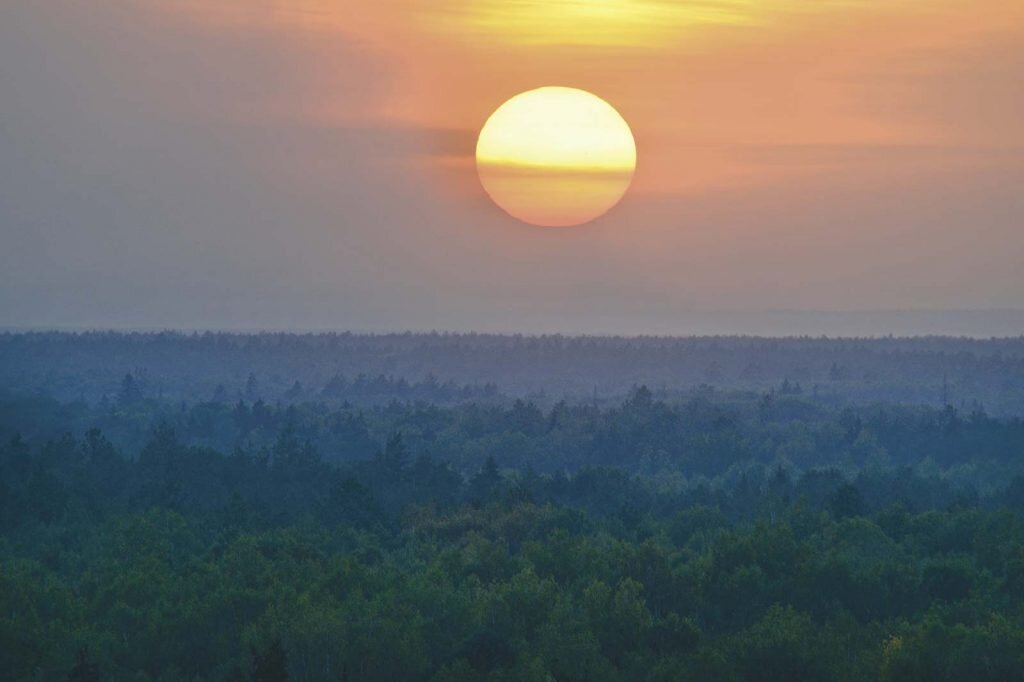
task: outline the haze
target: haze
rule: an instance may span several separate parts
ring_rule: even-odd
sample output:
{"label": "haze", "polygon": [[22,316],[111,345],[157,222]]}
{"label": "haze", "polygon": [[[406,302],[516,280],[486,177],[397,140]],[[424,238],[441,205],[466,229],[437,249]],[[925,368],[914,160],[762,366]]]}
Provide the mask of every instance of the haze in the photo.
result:
{"label": "haze", "polygon": [[[601,2],[594,16],[575,16],[574,3],[354,3],[350,0],[3,2],[0,18],[0,325],[11,327],[111,327],[413,329],[651,333],[1021,333],[1024,292],[1024,122],[1024,4],[1002,0],[866,2],[735,2]],[[544,230],[514,222],[487,201],[471,164],[476,134],[491,110],[517,92],[551,83],[585,88],[612,102],[633,127],[640,161],[631,193],[610,214],[580,229]],[[600,17],[613,17],[620,31],[603,31]]]}

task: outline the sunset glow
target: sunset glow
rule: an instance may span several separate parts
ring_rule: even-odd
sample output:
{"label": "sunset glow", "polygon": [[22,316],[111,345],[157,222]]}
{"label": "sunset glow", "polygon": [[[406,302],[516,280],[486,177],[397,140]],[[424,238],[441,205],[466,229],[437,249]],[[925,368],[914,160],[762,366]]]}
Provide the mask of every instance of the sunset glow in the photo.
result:
{"label": "sunset glow", "polygon": [[[1013,308],[1024,298],[1020,177],[1024,177],[1024,4],[1019,0],[403,0],[58,0],[54,3],[0,2],[0,77],[4,90],[0,211],[10,232],[5,243],[9,320],[40,324],[27,291],[93,320],[121,320],[127,310],[155,311],[139,323],[167,324],[159,309],[192,326],[201,321],[168,294],[137,300],[127,290],[85,297],[93,273],[109,272],[121,262],[106,245],[115,240],[148,285],[130,290],[161,292],[168,277],[189,283],[188,301],[209,302],[202,322],[296,326],[324,300],[346,325],[387,328],[396,317],[423,327],[501,328],[513,311],[529,311],[544,329],[634,330],[634,318],[661,332],[686,330],[689,311],[934,309]],[[621,114],[604,132],[556,124],[563,105],[543,105],[528,125],[484,126],[508,99],[550,84],[591,92]],[[65,257],[63,286],[41,285],[36,279],[59,254]],[[529,229],[521,224],[573,225],[598,216],[579,229]],[[249,311],[239,297],[261,290],[260,304]]]}
{"label": "sunset glow", "polygon": [[754,20],[753,11],[759,4],[756,0],[741,0],[689,3],[661,0],[528,0],[518,2],[504,2],[499,0],[453,3],[450,11],[434,18],[435,25],[441,28],[456,28],[470,35],[484,36],[519,45],[587,45],[659,47],[665,45],[683,29],[696,26],[721,24],[738,25],[750,23]]}
{"label": "sunset glow", "polygon": [[629,126],[616,110],[597,96],[578,89],[563,87],[542,87],[518,95],[507,101],[492,114],[481,131],[476,148],[477,165],[482,184],[492,199],[508,213],[526,222],[546,226],[563,226],[583,223],[602,215],[618,202],[628,187],[636,164],[636,148]]}

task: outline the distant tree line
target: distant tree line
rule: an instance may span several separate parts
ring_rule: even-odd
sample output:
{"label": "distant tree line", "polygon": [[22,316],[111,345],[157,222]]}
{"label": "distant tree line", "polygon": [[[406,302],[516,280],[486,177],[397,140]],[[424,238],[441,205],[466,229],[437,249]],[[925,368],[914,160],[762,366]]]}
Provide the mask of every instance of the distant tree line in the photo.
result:
{"label": "distant tree line", "polygon": [[286,434],[310,446],[329,464],[369,459],[395,433],[402,432],[408,450],[445,460],[460,472],[474,471],[490,456],[504,467],[566,474],[586,467],[607,466],[646,476],[680,477],[687,482],[737,475],[752,467],[781,468],[796,473],[815,468],[835,468],[847,474],[910,467],[945,480],[986,489],[1002,486],[1024,466],[1024,419],[991,416],[980,410],[964,413],[950,405],[942,409],[881,404],[839,407],[793,391],[726,392],[705,388],[679,399],[661,399],[642,385],[617,405],[559,402],[545,408],[529,400],[439,405],[421,401],[369,406],[324,402],[285,403],[200,401],[194,404],[130,400],[97,404],[60,402],[42,396],[0,396],[0,439],[47,440],[70,433],[79,437],[96,427],[118,448],[129,453],[141,451],[159,424],[170,426],[183,444],[265,458]]}
{"label": "distant tree line", "polygon": [[860,339],[720,337],[537,337],[470,334],[360,334],[90,333],[37,332],[0,334],[0,384],[13,391],[41,391],[59,400],[115,400],[126,374],[144,378],[145,398],[193,402],[200,399],[301,402],[319,398],[365,404],[422,399],[436,404],[488,400],[498,394],[553,404],[562,399],[619,402],[634,385],[647,385],[658,394],[673,395],[705,384],[719,389],[763,391],[783,387],[837,403],[899,402],[942,407],[948,404],[966,411],[980,408],[997,415],[1024,414],[1024,337],[988,340],[940,337]]}

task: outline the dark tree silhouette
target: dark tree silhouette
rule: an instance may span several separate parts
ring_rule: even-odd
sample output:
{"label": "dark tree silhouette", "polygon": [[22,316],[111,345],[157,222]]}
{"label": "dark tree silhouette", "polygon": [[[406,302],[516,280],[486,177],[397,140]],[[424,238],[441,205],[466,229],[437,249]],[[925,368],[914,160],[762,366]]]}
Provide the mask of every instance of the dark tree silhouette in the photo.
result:
{"label": "dark tree silhouette", "polygon": [[285,682],[289,679],[287,669],[287,653],[279,639],[275,639],[262,651],[253,651],[253,657],[251,678],[252,682]]}
{"label": "dark tree silhouette", "polygon": [[76,663],[67,676],[68,682],[98,682],[102,679],[98,665],[91,661],[86,650],[83,648],[78,651]]}

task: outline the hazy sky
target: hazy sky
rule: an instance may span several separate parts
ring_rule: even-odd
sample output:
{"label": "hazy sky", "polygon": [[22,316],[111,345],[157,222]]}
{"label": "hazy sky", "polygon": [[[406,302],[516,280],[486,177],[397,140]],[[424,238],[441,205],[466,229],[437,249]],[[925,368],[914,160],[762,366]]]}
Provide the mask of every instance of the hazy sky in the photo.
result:
{"label": "hazy sky", "polygon": [[[49,0],[0,2],[0,325],[259,328],[450,329],[659,333],[709,330],[691,323],[711,312],[995,309],[1024,307],[1024,7],[1020,0],[513,0]],[[638,166],[633,186],[621,204],[594,224],[560,229],[530,227],[507,217],[483,194],[472,163],[476,134],[492,110],[517,92],[547,84],[587,88],[615,105],[637,137]]]}

